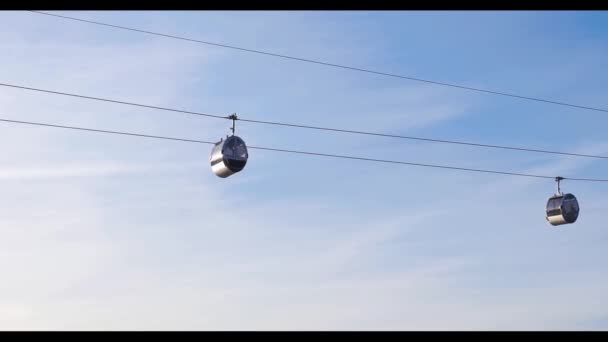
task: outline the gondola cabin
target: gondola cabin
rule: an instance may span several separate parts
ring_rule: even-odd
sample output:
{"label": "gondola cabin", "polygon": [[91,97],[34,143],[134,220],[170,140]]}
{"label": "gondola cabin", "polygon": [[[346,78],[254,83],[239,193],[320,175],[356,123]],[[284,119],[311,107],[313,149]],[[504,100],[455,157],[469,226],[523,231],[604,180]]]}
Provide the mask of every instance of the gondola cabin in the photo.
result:
{"label": "gondola cabin", "polygon": [[578,219],[580,209],[578,202],[574,195],[568,193],[566,194],[553,195],[547,202],[546,214],[546,218],[549,223],[554,226],[574,223]]}
{"label": "gondola cabin", "polygon": [[219,177],[224,178],[228,177],[238,172],[242,171],[246,164],[248,159],[248,152],[245,142],[240,138],[238,136],[232,135],[215,144],[211,152],[210,161],[212,172]]}

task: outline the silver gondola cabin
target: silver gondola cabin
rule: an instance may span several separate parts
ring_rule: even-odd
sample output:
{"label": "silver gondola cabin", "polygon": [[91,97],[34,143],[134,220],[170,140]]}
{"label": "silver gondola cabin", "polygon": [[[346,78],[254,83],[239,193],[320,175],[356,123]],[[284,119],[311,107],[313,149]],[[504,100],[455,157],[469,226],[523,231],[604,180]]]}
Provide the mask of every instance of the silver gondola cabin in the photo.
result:
{"label": "silver gondola cabin", "polygon": [[219,177],[225,178],[242,170],[245,166],[248,159],[248,152],[245,142],[240,138],[238,136],[232,135],[215,144],[211,152],[210,161],[212,172]]}
{"label": "silver gondola cabin", "polygon": [[569,193],[563,194],[559,188],[559,181],[564,178],[559,177],[555,179],[558,183],[558,193],[550,198],[547,203],[546,212],[546,218],[549,223],[554,226],[576,223],[580,210],[578,201],[574,195]]}

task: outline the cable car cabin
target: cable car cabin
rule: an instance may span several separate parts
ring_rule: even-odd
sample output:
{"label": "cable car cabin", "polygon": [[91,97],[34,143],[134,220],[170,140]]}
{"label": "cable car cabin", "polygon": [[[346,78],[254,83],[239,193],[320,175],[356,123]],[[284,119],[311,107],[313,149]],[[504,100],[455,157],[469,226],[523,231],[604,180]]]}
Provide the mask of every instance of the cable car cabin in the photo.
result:
{"label": "cable car cabin", "polygon": [[233,135],[215,144],[210,157],[210,161],[212,172],[221,178],[225,178],[240,171],[245,167],[248,157],[247,147],[244,141],[240,138]]}
{"label": "cable car cabin", "polygon": [[575,196],[571,194],[563,194],[561,195],[555,195],[549,199],[547,203],[546,218],[549,223],[554,226],[574,223],[577,219],[579,215],[579,205]]}

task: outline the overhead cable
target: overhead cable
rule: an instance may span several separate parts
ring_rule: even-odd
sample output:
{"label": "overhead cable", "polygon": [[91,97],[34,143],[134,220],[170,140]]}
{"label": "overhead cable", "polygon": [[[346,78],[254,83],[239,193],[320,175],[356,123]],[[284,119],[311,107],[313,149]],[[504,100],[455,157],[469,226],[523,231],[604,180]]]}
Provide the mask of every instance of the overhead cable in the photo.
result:
{"label": "overhead cable", "polygon": [[593,111],[604,112],[608,113],[608,109],[596,107],[579,105],[570,103],[533,97],[467,86],[452,83],[442,82],[391,73],[327,62],[305,58],[240,47],[232,45],[224,44],[167,34],[145,30],[111,24],[62,15],[39,11],[29,11],[29,12],[65,19],[103,26],[147,34],[197,43],[224,48],[259,54],[302,62],[310,63],[354,71],[419,82],[483,93],[545,103]]}
{"label": "overhead cable", "polygon": [[[498,145],[477,143],[442,139],[438,139],[419,137],[372,132],[306,125],[281,122],[266,121],[251,119],[246,119],[239,117],[239,121],[261,124],[326,131],[382,137],[411,140],[423,141],[447,144],[453,144],[477,147],[499,149],[538,153],[561,155],[600,159],[608,159],[608,156],[548,150],[543,149]],[[156,106],[118,100],[57,91],[5,83],[0,83],[0,86],[59,95],[112,103],[165,111],[175,112],[184,114],[231,120],[231,116],[205,113],[165,107]]]}
{"label": "overhead cable", "polygon": [[[541,175],[492,170],[478,169],[450,166],[418,163],[402,161],[381,159],[342,155],[313,152],[254,146],[247,147],[253,149],[279,152],[306,155],[355,160],[371,162],[397,164],[433,168],[482,173],[487,173],[504,175],[548,179],[556,180],[556,176]],[[205,144],[216,144],[213,142],[200,140],[153,135],[97,129],[44,123],[28,121],[24,121],[8,119],[0,119],[0,122],[29,125],[75,130],[128,136],[167,140]],[[608,179],[581,178],[569,177],[559,177],[562,179],[573,181],[598,182],[608,182]]]}

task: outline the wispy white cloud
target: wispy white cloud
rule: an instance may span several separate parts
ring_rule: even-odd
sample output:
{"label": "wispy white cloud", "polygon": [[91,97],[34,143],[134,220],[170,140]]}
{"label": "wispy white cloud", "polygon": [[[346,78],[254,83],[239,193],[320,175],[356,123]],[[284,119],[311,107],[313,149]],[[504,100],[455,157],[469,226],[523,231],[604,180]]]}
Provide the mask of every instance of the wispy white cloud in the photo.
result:
{"label": "wispy white cloud", "polygon": [[144,168],[135,166],[119,165],[114,165],[110,164],[104,165],[97,165],[85,164],[83,165],[60,165],[48,167],[49,166],[36,166],[16,168],[14,167],[3,167],[0,171],[0,181],[7,181],[36,180],[50,180],[60,178],[89,177],[109,176],[119,174],[129,173],[134,174],[142,171]]}

